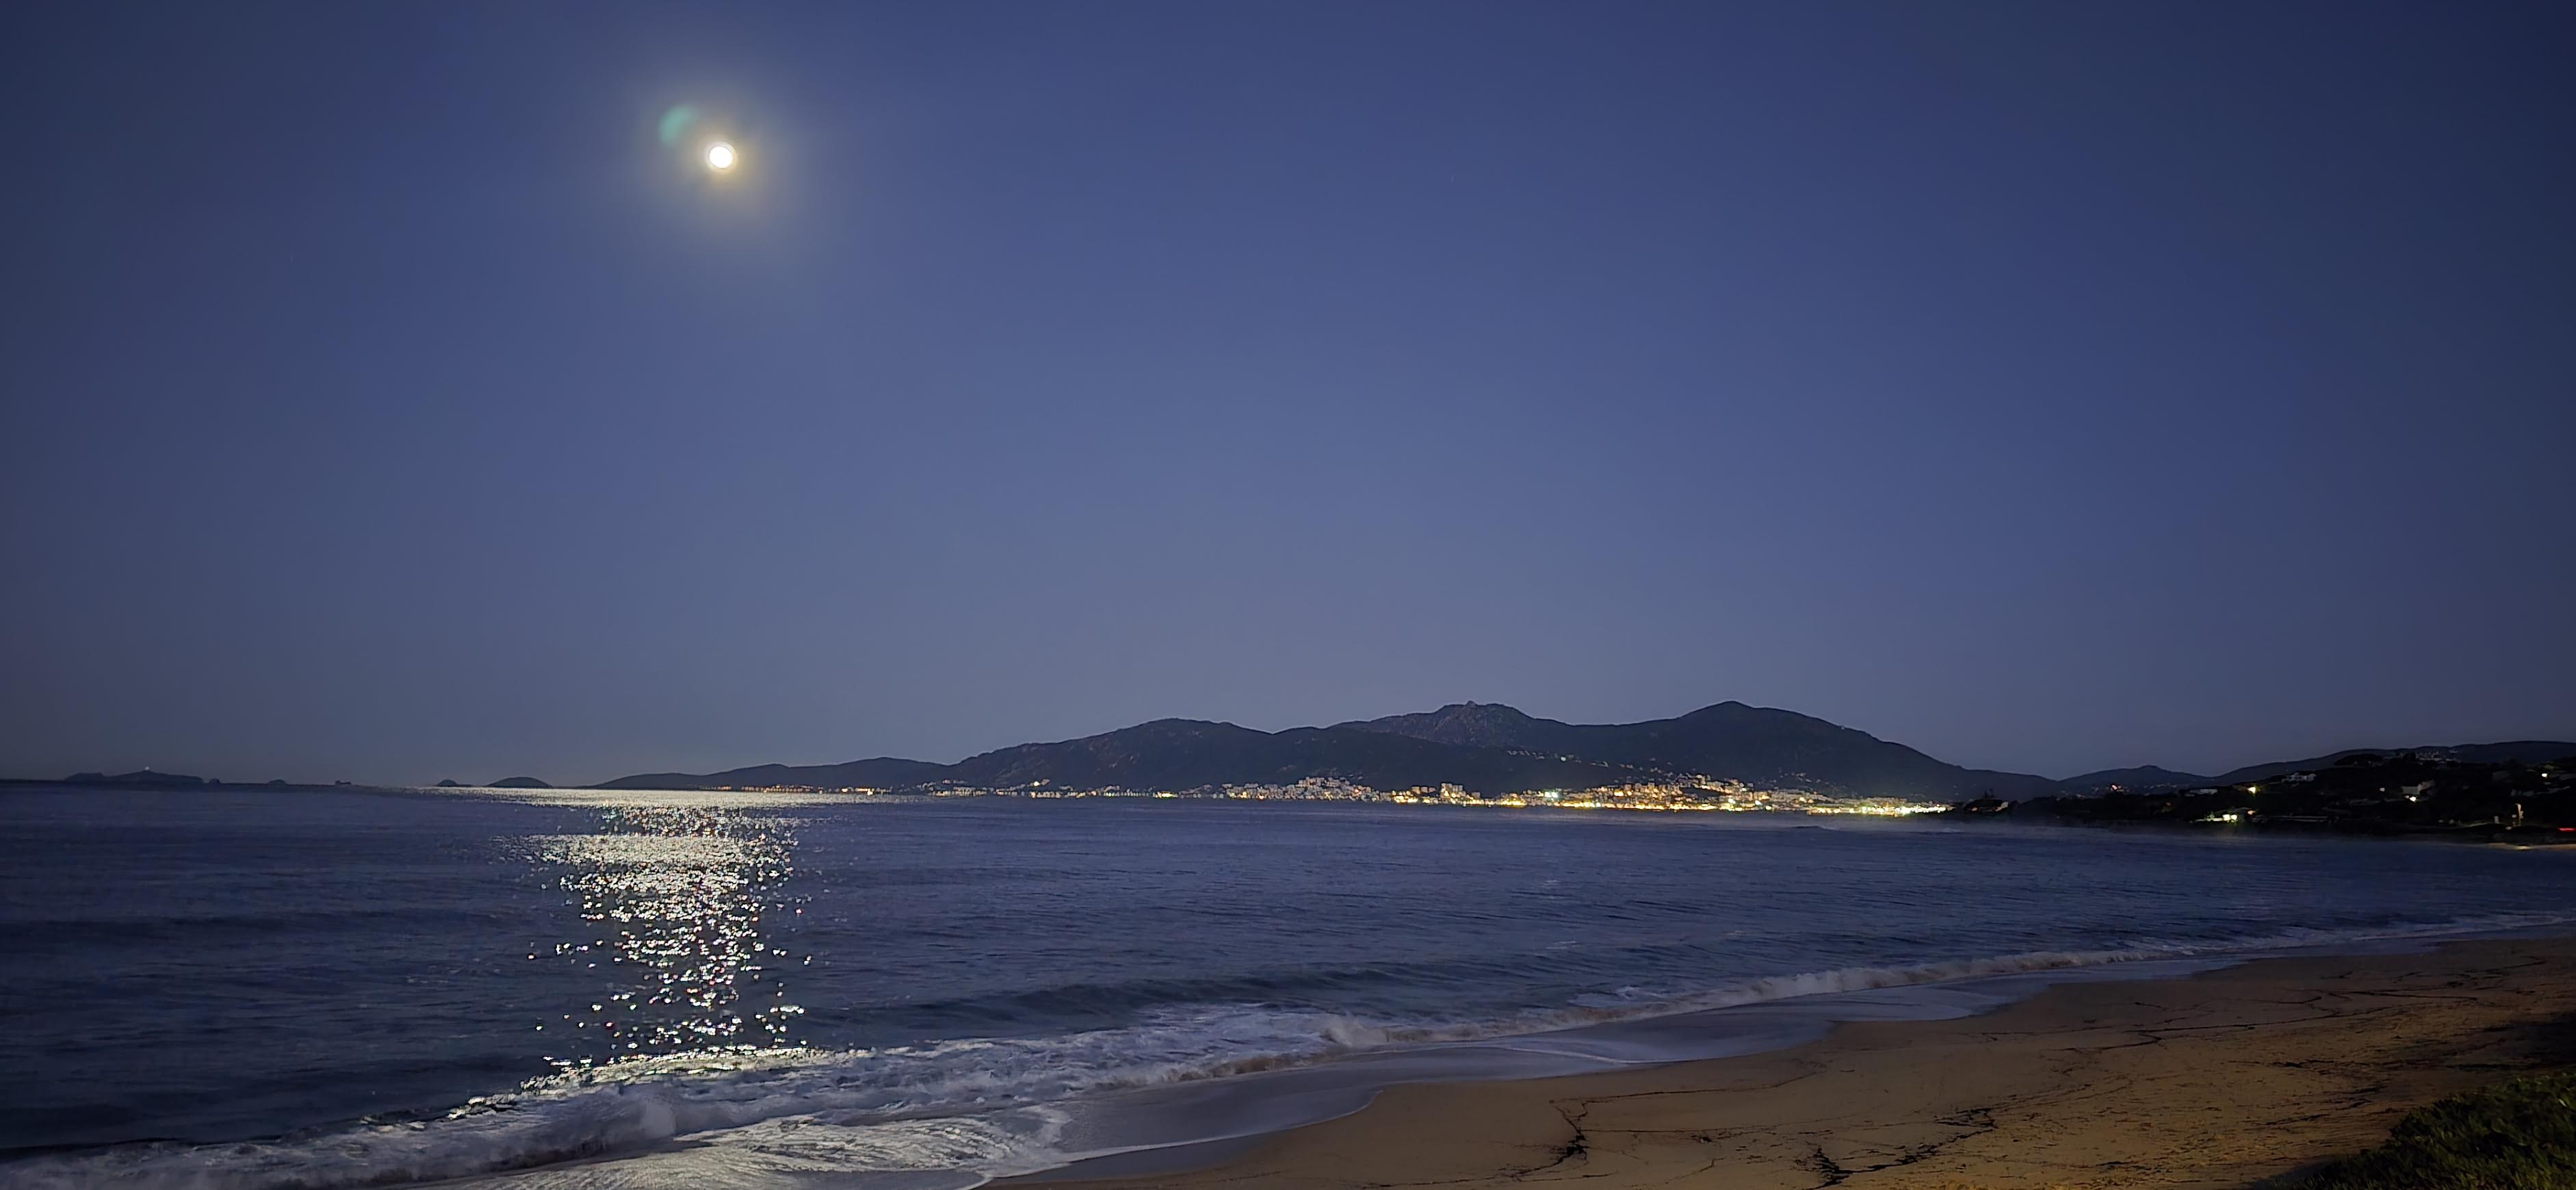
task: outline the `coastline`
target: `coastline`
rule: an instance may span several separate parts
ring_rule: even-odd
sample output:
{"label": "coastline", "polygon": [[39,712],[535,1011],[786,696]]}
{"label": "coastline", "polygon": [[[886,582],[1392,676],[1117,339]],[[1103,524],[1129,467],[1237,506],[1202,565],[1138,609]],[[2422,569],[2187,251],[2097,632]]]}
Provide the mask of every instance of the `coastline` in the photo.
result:
{"label": "coastline", "polygon": [[1502,1186],[1579,1180],[1600,1187],[1718,1184],[1734,1187],[2243,1187],[2378,1144],[2394,1120],[2416,1106],[2522,1072],[2576,1063],[2576,936],[2459,940],[2412,953],[2321,954],[2263,958],[2182,978],[2061,982],[1988,1013],[1945,1020],[1851,1021],[1805,1044],[1753,1054],[1516,1081],[1419,1083],[1388,1088],[1355,1113],[1261,1137],[1095,1160],[1000,1184],[1181,1190],[1211,1187]]}
{"label": "coastline", "polygon": [[[688,1048],[502,1083],[465,1063],[560,1045],[554,1017],[445,1047],[365,1042],[378,1012],[317,995],[306,1008],[354,1043],[331,1070],[286,1069],[288,1099],[148,1098],[100,1080],[61,1099],[140,1106],[172,1141],[124,1135],[22,1146],[0,1184],[80,1186],[114,1179],[228,1186],[426,1183],[556,1187],[825,1184],[882,1190],[963,1190],[999,1178],[1164,1180],[1167,1171],[1241,1161],[1288,1133],[1441,1085],[1641,1074],[1694,1061],[1795,1051],[1851,1022],[1934,1022],[1981,1016],[2059,983],[2153,981],[2271,957],[2425,950],[2443,940],[2576,932],[2576,916],[2530,907],[2576,905],[2574,854],[2249,839],[2214,845],[2171,838],[1870,823],[1769,829],[1588,823],[1560,832],[1444,823],[1460,816],[1229,806],[1048,807],[911,801],[863,809],[800,796],[793,816],[714,816],[746,795],[499,791],[362,798],[243,795],[270,813],[243,816],[234,797],[131,796],[145,834],[72,795],[27,818],[73,845],[42,847],[69,888],[96,849],[145,843],[193,860],[204,887],[240,882],[228,849],[271,836],[338,841],[309,854],[411,863],[423,840],[445,840],[428,884],[486,909],[491,888],[520,889],[511,921],[540,943],[492,974],[480,1003],[543,1005],[578,1023],[601,985],[650,989],[679,964],[723,962],[746,927],[795,966],[790,1004],[892,1005],[910,1018],[803,1021],[790,1045],[747,1050]],[[314,964],[361,954],[381,923],[306,909],[371,903],[380,876],[334,862],[238,933],[132,915],[220,981],[247,935]],[[894,852],[924,857],[1029,911],[980,924],[962,951],[949,897],[772,898],[785,862],[824,876],[817,893]],[[439,911],[412,918],[400,959],[489,956],[494,920]],[[798,920],[834,912],[864,925],[879,966],[834,971],[850,927]],[[365,1114],[387,1074],[431,1070],[401,1115]],[[95,942],[92,906],[73,901],[44,919],[79,946]],[[271,1061],[251,1044],[198,1067],[209,1086]],[[1204,853],[1249,843],[1297,862],[1208,865]],[[594,914],[643,922],[601,957]],[[167,963],[113,932],[86,954]],[[89,993],[106,1008],[153,1010],[154,996]],[[1176,901],[1228,928],[1174,930]],[[1088,937],[1135,938],[1143,963]],[[1615,1148],[1596,1136],[1580,1147],[1592,1169]],[[703,1022],[695,1004],[641,1022]],[[947,975],[882,985],[892,969]],[[344,963],[355,979],[402,967]],[[1310,860],[1405,856],[1399,865]],[[961,982],[963,957],[993,969]],[[1844,1173],[1870,1158],[1826,1155]]]}

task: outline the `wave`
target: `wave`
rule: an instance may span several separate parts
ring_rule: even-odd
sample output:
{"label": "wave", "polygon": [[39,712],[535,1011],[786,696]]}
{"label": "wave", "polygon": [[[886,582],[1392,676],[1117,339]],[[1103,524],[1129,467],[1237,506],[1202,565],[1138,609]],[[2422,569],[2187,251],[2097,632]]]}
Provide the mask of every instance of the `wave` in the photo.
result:
{"label": "wave", "polygon": [[870,1049],[734,1048],[635,1058],[541,1078],[431,1118],[373,1122],[323,1134],[223,1145],[148,1143],[34,1157],[0,1167],[0,1185],[34,1190],[102,1184],[217,1190],[253,1186],[323,1190],[523,1172],[512,1185],[570,1184],[537,1168],[602,1157],[631,1156],[665,1165],[646,1180],[713,1186],[766,1184],[799,1173],[885,1174],[909,1190],[944,1190],[1061,1165],[1086,1154],[1057,1151],[1064,1116],[1050,1105],[1116,1090],[1227,1077],[1327,1062],[1371,1051],[1482,1042],[1806,997],[2154,960],[2248,958],[2274,952],[2564,926],[2576,917],[2532,913],[2360,930],[2302,930],[2223,941],[2142,941],[2105,949],[2048,951],[1901,965],[1859,966],[1758,978],[1672,995],[1630,989],[1589,1002],[1480,1022],[1391,1022],[1260,1005],[1222,1004],[1157,1009],[1132,1025],[1044,1037],[963,1039]]}

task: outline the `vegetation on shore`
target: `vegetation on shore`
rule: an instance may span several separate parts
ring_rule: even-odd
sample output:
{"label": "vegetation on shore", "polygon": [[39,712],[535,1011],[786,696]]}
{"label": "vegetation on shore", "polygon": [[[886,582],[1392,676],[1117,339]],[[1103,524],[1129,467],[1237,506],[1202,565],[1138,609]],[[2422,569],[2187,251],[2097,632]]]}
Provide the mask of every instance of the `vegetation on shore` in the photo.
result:
{"label": "vegetation on shore", "polygon": [[1960,805],[1950,813],[1963,817],[2004,817],[2026,821],[2129,824],[2202,824],[2243,828],[2288,827],[2378,834],[2465,833],[2543,842],[2576,842],[2576,756],[2541,762],[2478,763],[2421,753],[2345,755],[2325,768],[2287,773],[2246,784],[2131,790],[2115,786],[2100,794],[2050,796],[2011,802],[1989,797]]}
{"label": "vegetation on shore", "polygon": [[2561,1190],[2576,1186],[2576,1072],[2522,1077],[2430,1104],[2403,1117],[2382,1146],[2336,1162],[2297,1184],[2299,1190]]}

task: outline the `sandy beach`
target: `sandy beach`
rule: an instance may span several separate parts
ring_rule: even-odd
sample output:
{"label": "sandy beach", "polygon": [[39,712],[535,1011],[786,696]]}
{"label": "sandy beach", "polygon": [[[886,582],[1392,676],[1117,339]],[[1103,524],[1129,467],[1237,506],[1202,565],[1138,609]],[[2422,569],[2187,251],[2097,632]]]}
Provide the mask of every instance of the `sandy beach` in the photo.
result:
{"label": "sandy beach", "polygon": [[1151,1176],[1075,1178],[1058,1187],[1470,1187],[1580,1183],[1594,1187],[1722,1186],[1731,1188],[1890,1187],[2243,1187],[2377,1144],[2401,1114],[2432,1100],[2528,1070],[2576,1061],[2576,939],[2459,942],[2423,954],[2270,959],[2180,980],[2064,984],[1989,1015],[1939,1022],[1847,1024],[1816,1043],[1774,1053],[1545,1080],[1394,1087],[1356,1114],[1268,1138],[1210,1168]]}

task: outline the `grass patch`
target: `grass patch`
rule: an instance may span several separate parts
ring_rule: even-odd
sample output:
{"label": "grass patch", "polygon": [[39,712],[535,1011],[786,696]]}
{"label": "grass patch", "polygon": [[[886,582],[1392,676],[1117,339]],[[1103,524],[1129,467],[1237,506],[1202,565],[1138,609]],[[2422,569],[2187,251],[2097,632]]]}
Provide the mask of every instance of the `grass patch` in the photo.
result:
{"label": "grass patch", "polygon": [[2360,1155],[2339,1160],[2298,1185],[2300,1190],[2576,1190],[2576,1072],[2519,1078],[2437,1102],[2409,1113],[2395,1126],[2387,1143]]}

